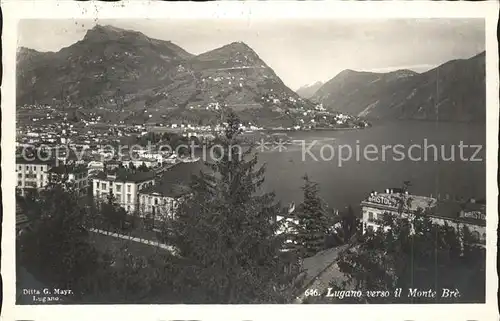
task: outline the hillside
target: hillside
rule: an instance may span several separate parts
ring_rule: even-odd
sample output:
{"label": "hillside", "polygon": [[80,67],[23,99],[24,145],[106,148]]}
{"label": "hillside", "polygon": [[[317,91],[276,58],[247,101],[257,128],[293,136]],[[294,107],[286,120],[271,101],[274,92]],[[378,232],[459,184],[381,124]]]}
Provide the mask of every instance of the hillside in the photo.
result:
{"label": "hillside", "polygon": [[345,70],[323,85],[311,99],[322,104],[328,109],[352,114],[371,119],[404,119],[484,122],[486,113],[485,84],[485,52],[468,59],[453,60],[431,70],[420,74],[407,70],[400,70],[388,73],[359,72],[350,70]]}
{"label": "hillside", "polygon": [[314,83],[313,84],[305,85],[296,90],[297,94],[301,97],[304,98],[309,99],[314,96],[314,95],[320,87],[321,88],[324,84],[324,83],[320,81]]}
{"label": "hillside", "polygon": [[290,125],[295,122],[285,111],[290,108],[301,108],[310,109],[313,105],[299,96],[285,85],[269,66],[246,44],[237,42],[194,56],[171,42],[152,39],[139,32],[125,30],[109,26],[97,26],[88,31],[82,40],[57,52],[39,52],[21,47],[18,52],[17,93],[18,105],[35,103],[79,107],[83,109],[100,109],[104,117],[129,122],[167,122],[189,121],[199,123],[218,121],[223,108],[230,107],[240,113],[243,119],[250,121],[268,121]]}

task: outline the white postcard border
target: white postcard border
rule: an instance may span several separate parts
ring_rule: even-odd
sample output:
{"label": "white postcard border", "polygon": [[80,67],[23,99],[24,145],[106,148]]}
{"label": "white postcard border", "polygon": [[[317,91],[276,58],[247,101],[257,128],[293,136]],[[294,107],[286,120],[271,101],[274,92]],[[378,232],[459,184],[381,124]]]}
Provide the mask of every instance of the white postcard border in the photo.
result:
{"label": "white postcard border", "polygon": [[[354,2],[319,1],[309,2],[269,1],[247,2],[207,2],[203,3],[135,1],[113,3],[56,1],[2,1],[3,19],[3,63],[4,71],[2,87],[2,161],[3,227],[1,272],[3,280],[3,317],[7,320],[169,320],[177,319],[204,320],[272,320],[279,319],[330,320],[338,317],[356,320],[498,320],[497,296],[498,282],[496,268],[496,232],[498,221],[497,209],[498,127],[499,113],[498,90],[498,46],[496,38],[496,28],[499,6],[497,2]],[[243,19],[289,19],[316,18],[320,19],[371,18],[379,19],[396,18],[485,18],[486,25],[487,107],[487,235],[487,259],[486,304],[412,305],[191,305],[91,305],[69,306],[15,306],[15,229],[15,207],[14,190],[16,181],[14,160],[15,114],[15,55],[17,44],[17,22],[21,19],[97,19],[142,18],[195,19],[206,18]]]}

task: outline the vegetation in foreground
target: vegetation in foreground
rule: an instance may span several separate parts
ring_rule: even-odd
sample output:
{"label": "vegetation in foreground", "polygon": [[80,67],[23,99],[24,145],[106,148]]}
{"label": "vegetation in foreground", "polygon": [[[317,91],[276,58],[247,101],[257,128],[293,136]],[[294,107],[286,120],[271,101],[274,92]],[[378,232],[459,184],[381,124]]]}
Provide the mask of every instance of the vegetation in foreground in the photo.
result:
{"label": "vegetation in foreground", "polygon": [[[337,264],[344,277],[340,280],[331,280],[332,289],[376,290],[393,292],[397,288],[461,288],[462,295],[457,302],[484,302],[485,251],[474,246],[467,230],[456,231],[449,226],[436,226],[423,215],[407,218],[388,216],[380,223],[387,227],[362,236],[360,224],[350,209],[335,217],[318,195],[318,186],[305,177],[303,202],[294,213],[288,215],[271,194],[260,191],[265,175],[265,167],[257,168],[257,159],[250,148],[240,154],[233,147],[239,138],[238,119],[230,114],[225,135],[219,138],[223,148],[220,160],[206,164],[211,174],[201,173],[192,180],[192,196],[180,204],[176,220],[163,225],[163,239],[177,250],[174,254],[162,249],[135,244],[124,241],[115,246],[102,246],[103,240],[87,230],[99,219],[117,231],[123,228],[124,213],[111,199],[100,207],[90,205],[75,196],[64,177],[52,181],[41,193],[23,200],[33,223],[17,239],[17,267],[23,267],[40,281],[53,288],[72,289],[74,294],[65,298],[64,303],[289,303],[302,291],[302,285],[294,282],[299,271],[297,262],[330,246],[349,243],[349,249],[340,256]],[[337,303],[394,303],[394,297],[363,299],[328,300]],[[296,223],[289,233],[275,233],[282,227],[275,217],[292,215]],[[403,298],[397,302],[422,302],[422,300]],[[402,198],[401,213],[410,200]],[[309,300],[310,303],[322,303],[326,301]]]}

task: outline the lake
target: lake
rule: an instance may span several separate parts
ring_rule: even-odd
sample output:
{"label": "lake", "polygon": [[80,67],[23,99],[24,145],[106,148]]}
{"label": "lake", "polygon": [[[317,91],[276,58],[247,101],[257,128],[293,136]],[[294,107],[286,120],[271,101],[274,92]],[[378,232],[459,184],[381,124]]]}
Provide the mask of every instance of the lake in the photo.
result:
{"label": "lake", "polygon": [[[303,198],[302,189],[303,181],[302,177],[307,174],[309,178],[319,184],[321,197],[333,208],[342,209],[351,204],[357,210],[361,201],[373,191],[383,192],[385,189],[401,187],[404,181],[411,181],[410,192],[417,195],[466,198],[486,198],[486,173],[485,150],[486,132],[484,124],[478,124],[413,121],[375,123],[368,129],[350,130],[287,132],[288,136],[295,142],[291,145],[285,145],[286,150],[278,150],[279,145],[266,145],[266,149],[259,152],[259,162],[266,164],[266,179],[264,187],[267,191],[274,191],[278,199],[285,205],[291,202],[300,203]],[[199,163],[186,166],[185,174],[179,173],[184,179],[201,168]],[[477,147],[464,146],[476,145],[481,147],[476,156]],[[348,159],[350,149],[353,157]],[[390,148],[399,144],[396,150]],[[460,155],[461,141],[463,153]],[[381,152],[385,146],[385,153]]]}
{"label": "lake", "polygon": [[[286,145],[286,150],[278,151],[278,146],[270,147],[259,153],[259,160],[267,166],[265,189],[274,191],[279,199],[285,204],[293,201],[297,203],[302,201],[302,175],[307,174],[309,178],[319,184],[321,197],[332,207],[341,209],[350,204],[356,208],[363,199],[373,190],[381,192],[388,188],[401,187],[404,181],[411,181],[410,193],[446,197],[485,198],[486,188],[485,144],[486,140],[486,128],[484,124],[478,124],[412,121],[389,122],[376,123],[370,128],[359,130],[291,132],[289,136],[296,141],[291,145]],[[349,145],[353,156],[348,161]],[[346,160],[339,163],[339,153]],[[478,145],[483,147],[468,147],[464,145]],[[398,144],[397,151],[390,148]],[[464,152],[460,155],[460,143]],[[385,145],[385,158],[382,151]],[[359,149],[358,158],[355,150]],[[428,153],[424,152],[426,145]]]}

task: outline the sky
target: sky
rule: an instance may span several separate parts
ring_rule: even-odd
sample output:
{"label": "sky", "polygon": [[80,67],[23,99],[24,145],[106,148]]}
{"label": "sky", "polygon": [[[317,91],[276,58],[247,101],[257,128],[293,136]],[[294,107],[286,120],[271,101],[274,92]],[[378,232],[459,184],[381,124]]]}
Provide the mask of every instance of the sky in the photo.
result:
{"label": "sky", "polygon": [[435,19],[385,19],[373,20],[333,19],[325,20],[311,19],[261,20],[255,19],[225,20],[221,19],[203,20],[170,19],[166,20],[131,19],[109,20],[24,20],[19,23],[18,45],[41,51],[57,51],[82,39],[87,30],[98,24],[139,31],[151,38],[171,41],[193,54],[199,54],[235,41],[242,41],[249,45],[271,67],[287,86],[295,90],[302,86],[320,81],[327,81],[343,70],[348,69],[363,71],[386,72],[399,69],[410,69],[420,73],[452,59],[469,58],[485,49],[485,28],[483,19]]}

